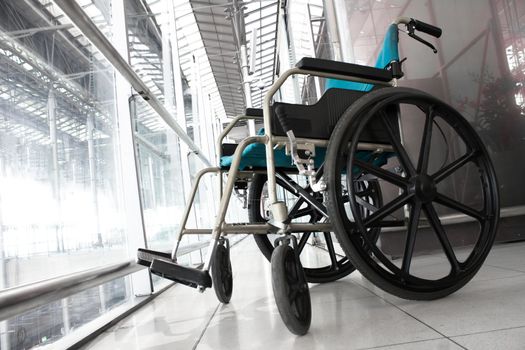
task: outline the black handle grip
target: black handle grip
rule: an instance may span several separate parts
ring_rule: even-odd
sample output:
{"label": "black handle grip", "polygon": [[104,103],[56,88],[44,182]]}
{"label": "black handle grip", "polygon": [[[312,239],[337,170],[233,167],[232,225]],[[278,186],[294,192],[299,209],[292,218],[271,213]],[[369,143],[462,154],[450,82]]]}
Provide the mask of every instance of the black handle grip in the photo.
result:
{"label": "black handle grip", "polygon": [[280,123],[282,128],[285,133],[291,130],[287,122],[285,107],[282,105],[277,105],[275,109],[275,113]]}
{"label": "black handle grip", "polygon": [[442,35],[442,29],[438,27],[429,24],[418,20],[412,19],[414,23],[414,28],[419,31],[426,33],[435,37],[438,38]]}

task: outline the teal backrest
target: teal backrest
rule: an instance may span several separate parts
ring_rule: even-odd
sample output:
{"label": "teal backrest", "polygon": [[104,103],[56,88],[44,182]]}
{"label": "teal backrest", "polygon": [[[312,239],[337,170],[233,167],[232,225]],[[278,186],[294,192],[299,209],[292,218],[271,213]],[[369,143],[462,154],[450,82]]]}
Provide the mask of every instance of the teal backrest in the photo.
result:
{"label": "teal backrest", "polygon": [[[397,25],[391,24],[388,29],[383,42],[383,45],[376,62],[375,67],[383,69],[393,60],[399,60],[398,41],[398,30]],[[351,90],[367,92],[373,88],[372,84],[361,83],[341,80],[333,79],[327,79],[325,86],[325,91],[331,88],[335,88]]]}

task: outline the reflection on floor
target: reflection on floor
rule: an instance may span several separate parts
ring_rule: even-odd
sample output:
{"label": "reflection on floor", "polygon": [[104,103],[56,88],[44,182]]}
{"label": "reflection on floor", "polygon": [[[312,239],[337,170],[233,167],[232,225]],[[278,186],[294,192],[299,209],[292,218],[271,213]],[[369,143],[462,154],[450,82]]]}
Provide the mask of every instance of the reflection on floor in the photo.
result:
{"label": "reflection on floor", "polygon": [[200,294],[193,289],[176,285],[140,310],[97,338],[85,349],[155,349],[361,349],[525,349],[525,243],[514,243],[495,246],[485,265],[474,279],[461,290],[446,298],[430,302],[418,302],[402,300],[387,294],[376,288],[356,273],[337,282],[323,285],[311,285],[313,312],[312,326],[307,336],[297,337],[289,333],[283,325],[273,299],[270,276],[270,266],[259,253],[252,239],[248,237],[231,251],[234,274],[234,294],[229,305],[220,305],[212,289]]}

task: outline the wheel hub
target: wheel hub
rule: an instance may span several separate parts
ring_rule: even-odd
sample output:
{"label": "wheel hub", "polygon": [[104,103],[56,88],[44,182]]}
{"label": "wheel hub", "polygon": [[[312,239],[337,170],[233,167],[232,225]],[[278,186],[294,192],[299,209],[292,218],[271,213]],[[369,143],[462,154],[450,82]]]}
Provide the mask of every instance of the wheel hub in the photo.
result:
{"label": "wheel hub", "polygon": [[415,194],[416,198],[423,202],[428,202],[432,201],[435,197],[437,193],[436,185],[434,180],[428,175],[424,174],[420,174],[416,176],[411,180],[410,191]]}

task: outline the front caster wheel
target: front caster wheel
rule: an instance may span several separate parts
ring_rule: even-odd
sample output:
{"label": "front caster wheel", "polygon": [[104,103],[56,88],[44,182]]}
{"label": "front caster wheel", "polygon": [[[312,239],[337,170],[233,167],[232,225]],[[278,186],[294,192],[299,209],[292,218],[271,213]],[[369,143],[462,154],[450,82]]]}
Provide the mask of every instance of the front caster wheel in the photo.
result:
{"label": "front caster wheel", "polygon": [[288,329],[295,335],[302,335],[306,334],[310,326],[311,320],[311,303],[309,290],[301,263],[297,258],[293,249],[288,244],[279,244],[273,251],[271,263],[273,292],[278,309],[282,319]]}
{"label": "front caster wheel", "polygon": [[233,279],[232,268],[230,258],[230,248],[227,240],[221,240],[217,246],[213,262],[211,265],[212,283],[217,297],[221,303],[229,303],[232,294],[233,286]]}

